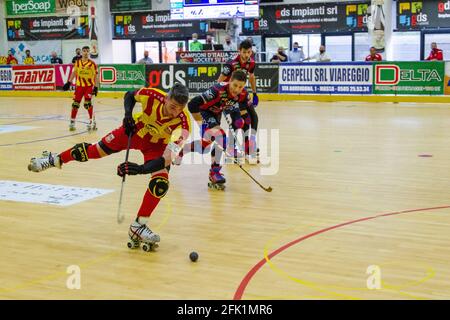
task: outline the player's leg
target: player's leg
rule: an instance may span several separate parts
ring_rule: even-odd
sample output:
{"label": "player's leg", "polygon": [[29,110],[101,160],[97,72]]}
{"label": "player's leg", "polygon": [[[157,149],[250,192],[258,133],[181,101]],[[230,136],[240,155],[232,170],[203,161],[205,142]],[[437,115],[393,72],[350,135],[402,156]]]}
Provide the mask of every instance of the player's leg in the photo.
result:
{"label": "player's leg", "polygon": [[243,129],[245,122],[241,115],[241,111],[237,108],[233,108],[224,111],[225,116],[229,125],[229,137],[227,145],[227,155],[225,159],[226,163],[234,163],[236,160],[239,163],[243,164],[245,155],[238,139],[242,136],[242,140],[244,140]]}
{"label": "player's leg", "polygon": [[138,247],[141,242],[150,246],[149,249],[156,243],[160,241],[160,236],[152,231],[148,226],[148,222],[151,215],[161,200],[167,193],[169,188],[169,178],[168,180],[169,166],[168,168],[152,173],[149,183],[136,218],[131,224],[129,230],[129,237],[130,241],[128,247],[133,248]]}
{"label": "player's leg", "polygon": [[87,86],[84,91],[84,107],[87,111],[89,116],[89,122],[87,126],[87,130],[90,131],[97,130],[96,123],[93,110],[92,97],[93,91],[93,87]]}
{"label": "player's leg", "polygon": [[[73,161],[86,162],[90,159],[98,159],[126,149],[128,136],[126,135],[123,127],[119,127],[108,134],[95,144],[85,143],[87,142],[79,143],[68,149],[58,154],[50,152],[44,151],[40,157],[31,158],[28,168],[29,170],[35,172],[40,172],[48,169],[54,167],[61,169],[62,165]],[[132,149],[134,144],[132,139]]]}
{"label": "player's leg", "polygon": [[69,130],[72,131],[76,130],[75,123],[78,111],[83,95],[83,87],[77,86],[76,86],[73,99],[71,113],[71,117],[69,126]]}
{"label": "player's leg", "polygon": [[255,164],[259,163],[259,149],[258,149],[256,137],[258,125],[258,116],[253,105],[249,105],[251,106],[247,106],[247,118],[245,122],[246,126],[244,127],[245,137],[245,147],[247,158],[249,164]]}

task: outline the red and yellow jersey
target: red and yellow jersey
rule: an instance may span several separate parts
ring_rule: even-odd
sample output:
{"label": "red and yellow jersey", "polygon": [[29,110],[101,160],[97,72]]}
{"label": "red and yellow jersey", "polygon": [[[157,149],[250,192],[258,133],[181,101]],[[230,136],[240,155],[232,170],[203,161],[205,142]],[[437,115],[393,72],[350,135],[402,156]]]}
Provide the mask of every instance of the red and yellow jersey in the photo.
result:
{"label": "red and yellow jersey", "polygon": [[8,56],[7,59],[7,64],[11,65],[15,65],[18,64],[18,60],[13,56]]}
{"label": "red and yellow jersey", "polygon": [[135,120],[137,129],[136,134],[143,139],[148,141],[152,144],[154,148],[159,148],[164,149],[171,141],[179,146],[177,147],[182,147],[184,143],[189,136],[191,128],[190,119],[186,109],[175,118],[165,117],[163,114],[163,108],[167,94],[159,89],[151,88],[142,88],[135,93],[135,101],[142,103],[142,112],[138,113],[133,116]]}
{"label": "red and yellow jersey", "polygon": [[6,65],[7,63],[8,57],[4,56],[0,56],[0,65]]}
{"label": "red and yellow jersey", "polygon": [[26,57],[23,62],[24,64],[28,65],[35,64],[35,62],[34,58],[30,56],[31,57]]}
{"label": "red and yellow jersey", "polygon": [[74,67],[74,71],[76,75],[76,86],[85,87],[87,87],[94,86],[97,74],[97,66],[93,60],[89,59],[86,61],[81,60],[83,59],[79,59],[75,62]]}

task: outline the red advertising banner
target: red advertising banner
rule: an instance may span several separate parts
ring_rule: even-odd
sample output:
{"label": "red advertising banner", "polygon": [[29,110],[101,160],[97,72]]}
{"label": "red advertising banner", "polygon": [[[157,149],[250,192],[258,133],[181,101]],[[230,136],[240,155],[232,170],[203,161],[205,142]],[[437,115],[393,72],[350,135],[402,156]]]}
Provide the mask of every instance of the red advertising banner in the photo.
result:
{"label": "red advertising banner", "polygon": [[176,59],[178,63],[225,63],[229,60],[234,59],[238,55],[238,51],[180,51],[176,53]]}
{"label": "red advertising banner", "polygon": [[16,65],[12,67],[13,71],[13,86],[14,90],[55,90],[55,69],[53,65]]}
{"label": "red advertising banner", "polygon": [[[73,69],[73,65],[71,64],[62,64],[60,65],[55,65],[55,78],[56,88],[58,89],[62,89],[64,85],[68,80]],[[74,84],[75,82],[75,77],[73,82]]]}

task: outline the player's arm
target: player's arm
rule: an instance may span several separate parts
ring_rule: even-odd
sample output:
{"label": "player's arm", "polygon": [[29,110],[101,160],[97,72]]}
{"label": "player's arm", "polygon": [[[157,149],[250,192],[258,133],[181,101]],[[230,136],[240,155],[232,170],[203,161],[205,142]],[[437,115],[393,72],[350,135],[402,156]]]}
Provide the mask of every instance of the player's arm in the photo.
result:
{"label": "player's arm", "polygon": [[135,122],[133,118],[133,110],[136,103],[136,91],[129,91],[125,93],[124,98],[124,109],[125,113],[123,121],[123,126],[125,130],[125,132],[128,136],[132,135],[136,131],[136,127]]}
{"label": "player's arm", "polygon": [[200,113],[201,109],[207,108],[215,104],[220,98],[219,90],[214,86],[206,91],[190,100],[188,104],[188,108],[193,117],[201,127],[203,120]]}
{"label": "player's arm", "polygon": [[255,108],[259,103],[259,100],[257,95],[256,78],[254,73],[255,65],[253,65],[251,69],[249,71],[249,81],[252,89],[253,95],[253,104]]}

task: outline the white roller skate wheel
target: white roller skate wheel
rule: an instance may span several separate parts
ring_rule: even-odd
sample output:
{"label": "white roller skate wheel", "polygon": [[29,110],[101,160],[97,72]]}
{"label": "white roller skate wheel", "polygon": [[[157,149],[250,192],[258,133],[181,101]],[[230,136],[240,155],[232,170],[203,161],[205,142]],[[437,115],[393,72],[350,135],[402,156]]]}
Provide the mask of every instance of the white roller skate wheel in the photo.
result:
{"label": "white roller skate wheel", "polygon": [[151,246],[148,244],[144,244],[142,247],[143,251],[148,252],[152,251],[151,250]]}

